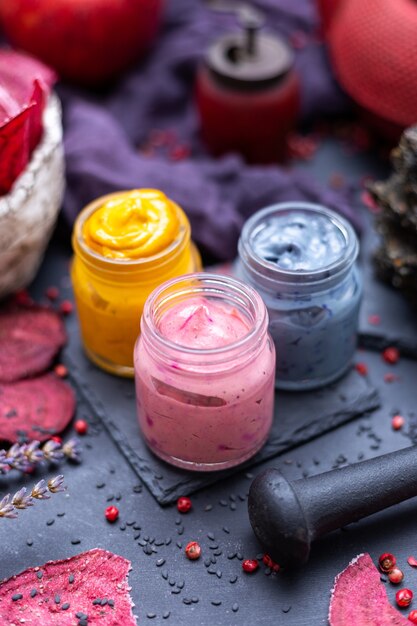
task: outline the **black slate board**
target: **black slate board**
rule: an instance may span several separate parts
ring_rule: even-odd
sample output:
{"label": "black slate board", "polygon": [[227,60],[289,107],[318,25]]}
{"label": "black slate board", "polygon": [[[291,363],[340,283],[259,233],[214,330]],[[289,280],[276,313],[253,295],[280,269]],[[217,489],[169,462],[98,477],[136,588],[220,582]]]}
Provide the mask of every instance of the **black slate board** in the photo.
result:
{"label": "black slate board", "polygon": [[[170,466],[152,454],[143,441],[136,418],[136,408],[133,380],[119,379],[103,372],[90,363],[84,355],[79,339],[77,322],[74,315],[67,325],[70,338],[64,359],[71,373],[72,382],[91,407],[93,413],[101,419],[113,439],[136,472],[160,504],[165,505],[173,502],[180,496],[189,494],[241,470],[242,466],[226,471],[206,473],[191,472]],[[258,454],[243,465],[247,468],[312,439],[358,416],[375,409],[379,406],[378,392],[354,370],[340,381],[321,390],[294,394],[280,391],[277,394],[274,425],[270,436],[265,446]]]}

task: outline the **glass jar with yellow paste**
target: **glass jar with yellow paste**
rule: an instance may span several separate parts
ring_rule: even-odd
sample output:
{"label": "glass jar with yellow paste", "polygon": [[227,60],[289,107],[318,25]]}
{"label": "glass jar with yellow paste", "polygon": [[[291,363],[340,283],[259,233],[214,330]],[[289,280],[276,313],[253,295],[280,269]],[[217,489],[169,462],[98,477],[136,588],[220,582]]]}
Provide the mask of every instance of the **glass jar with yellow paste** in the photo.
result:
{"label": "glass jar with yellow paste", "polygon": [[158,285],[169,279],[201,269],[200,255],[191,240],[190,224],[183,210],[158,189],[138,189],[110,194],[97,199],[85,207],[76,220],[72,238],[74,253],[71,275],[84,348],[90,359],[105,370],[123,376],[133,376],[133,350],[140,326],[140,319],[146,298]]}

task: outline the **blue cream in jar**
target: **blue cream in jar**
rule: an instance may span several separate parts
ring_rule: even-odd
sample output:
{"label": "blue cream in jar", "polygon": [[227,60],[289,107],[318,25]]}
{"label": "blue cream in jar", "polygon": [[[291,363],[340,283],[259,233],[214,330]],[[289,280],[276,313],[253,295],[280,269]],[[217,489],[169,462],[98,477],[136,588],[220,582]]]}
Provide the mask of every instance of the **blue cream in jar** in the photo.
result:
{"label": "blue cream in jar", "polygon": [[269,312],[270,324],[269,329],[275,343],[277,363],[276,384],[278,388],[299,390],[316,388],[336,380],[348,369],[355,352],[359,310],[362,292],[362,286],[356,261],[359,249],[358,239],[351,225],[337,213],[316,204],[293,202],[271,206],[258,212],[245,223],[239,242],[238,276],[256,288],[263,298]]}

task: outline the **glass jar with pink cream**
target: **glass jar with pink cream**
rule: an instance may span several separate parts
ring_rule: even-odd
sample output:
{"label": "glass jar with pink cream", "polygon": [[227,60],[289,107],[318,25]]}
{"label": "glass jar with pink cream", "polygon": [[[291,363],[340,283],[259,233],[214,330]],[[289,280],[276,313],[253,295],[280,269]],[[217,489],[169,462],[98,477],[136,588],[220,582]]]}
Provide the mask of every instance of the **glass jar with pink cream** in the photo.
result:
{"label": "glass jar with pink cream", "polygon": [[266,442],[273,420],[275,369],[275,351],[273,342],[268,332],[268,313],[260,295],[252,288],[227,276],[195,273],[168,281],[152,292],[145,304],[141,322],[141,333],[136,344],[134,358],[138,417],[141,429],[147,444],[156,455],[173,465],[198,471],[213,471],[238,465],[254,455]]}

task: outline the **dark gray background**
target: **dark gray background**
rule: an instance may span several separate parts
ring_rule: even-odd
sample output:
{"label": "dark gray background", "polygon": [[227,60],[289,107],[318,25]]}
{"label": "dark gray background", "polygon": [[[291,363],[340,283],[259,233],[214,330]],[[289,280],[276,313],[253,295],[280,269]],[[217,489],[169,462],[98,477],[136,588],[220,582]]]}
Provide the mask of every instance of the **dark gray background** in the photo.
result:
{"label": "dark gray background", "polygon": [[[1,577],[9,576],[27,567],[66,557],[97,546],[111,550],[130,559],[132,563],[130,582],[140,624],[189,624],[205,626],[269,625],[273,623],[295,626],[326,624],[330,590],[335,576],[360,552],[369,551],[375,562],[380,552],[393,551],[406,575],[405,584],[417,592],[417,573],[407,565],[406,558],[413,553],[417,556],[416,501],[412,500],[330,535],[315,546],[310,562],[299,572],[265,576],[263,564],[255,575],[244,575],[238,558],[228,559],[231,554],[241,551],[243,558],[253,558],[262,551],[254,538],[248,521],[246,496],[253,474],[266,466],[280,467],[287,477],[296,478],[326,470],[346,462],[354,462],[360,457],[368,458],[410,445],[410,438],[406,436],[411,423],[411,437],[415,431],[417,362],[403,357],[395,367],[386,365],[378,352],[359,350],[357,359],[368,363],[370,381],[380,392],[382,404],[371,416],[358,419],[251,470],[244,470],[232,477],[192,495],[193,512],[180,517],[175,507],[161,508],[145,488],[138,493],[140,482],[99,420],[82,401],[77,411],[91,422],[90,434],[83,438],[83,463],[79,466],[63,466],[69,493],[56,495],[49,502],[39,502],[30,510],[21,512],[18,520],[0,520],[0,539],[2,547]],[[378,296],[368,293],[364,302],[362,328],[366,331],[366,318],[371,313],[378,313],[385,324],[376,330],[405,335],[404,343],[416,341],[416,326],[406,304],[384,287],[377,287]],[[352,181],[379,168],[376,159],[347,152],[334,142],[330,141],[321,147],[313,162],[303,164],[324,182],[337,170]],[[59,277],[62,271],[52,251],[45,262],[34,289],[40,295],[48,284],[69,285],[67,276]],[[31,484],[41,476],[53,476],[53,470],[45,470],[24,479],[15,476],[1,477],[2,493],[17,489],[23,484]],[[204,556],[197,562],[189,562],[175,542],[186,543],[191,540],[200,541]],[[204,559],[213,553],[207,533],[214,533],[220,551],[216,564],[206,569]],[[120,508],[120,522],[111,526],[104,518],[104,510],[112,502]],[[391,416],[398,411],[408,420],[404,432],[392,432]],[[400,378],[391,384],[384,382],[385,372],[394,372]],[[141,526],[140,532],[129,525],[123,531],[124,523],[132,521]],[[147,536],[157,552],[148,555]],[[393,601],[395,589],[387,584],[388,595]],[[165,564],[158,568],[156,561],[165,558]],[[199,602],[188,604],[183,602],[193,598]],[[93,388],[94,393],[100,397],[100,388]],[[235,602],[238,608],[236,614],[231,610]],[[162,618],[165,611],[171,612],[167,619]],[[85,385],[91,384],[87,373]],[[168,580],[161,575],[166,571]]]}

